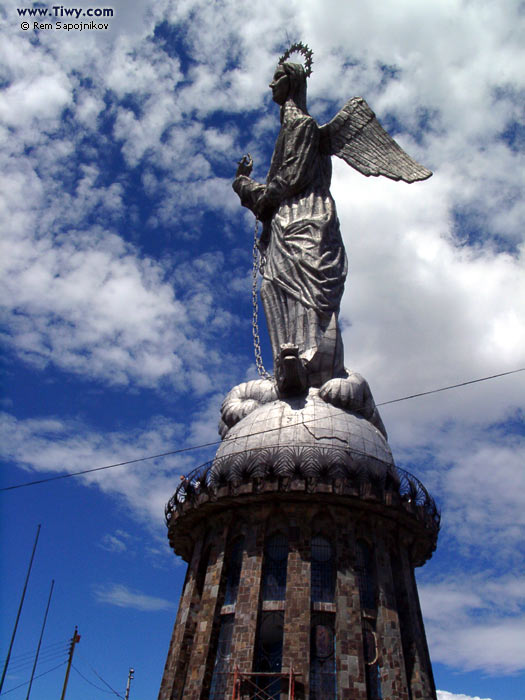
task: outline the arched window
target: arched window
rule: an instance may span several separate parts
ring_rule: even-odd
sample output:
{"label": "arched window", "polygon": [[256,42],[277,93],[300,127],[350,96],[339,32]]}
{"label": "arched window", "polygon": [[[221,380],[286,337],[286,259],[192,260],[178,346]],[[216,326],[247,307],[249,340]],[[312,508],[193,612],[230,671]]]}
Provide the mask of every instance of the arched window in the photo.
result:
{"label": "arched window", "polygon": [[358,579],[361,607],[363,612],[367,611],[372,614],[363,619],[363,649],[367,694],[367,700],[382,700],[379,654],[375,624],[375,612],[377,608],[377,589],[373,548],[364,540],[360,539],[356,543],[356,574]]}
{"label": "arched window", "polygon": [[316,613],[312,614],[311,631],[310,656],[310,700],[336,699],[337,695],[335,647],[335,615],[327,613]]}
{"label": "arched window", "polygon": [[[284,615],[283,611],[265,611],[260,613],[254,662],[254,671],[266,674],[279,674],[282,666]],[[281,688],[281,677],[263,676],[258,676],[256,680],[257,689],[266,693],[259,696],[269,700],[279,700]]]}
{"label": "arched window", "polygon": [[244,544],[244,538],[241,537],[236,539],[231,547],[229,559],[227,564],[226,583],[225,597],[224,604],[229,605],[236,602],[241,573]]}
{"label": "arched window", "polygon": [[321,536],[314,536],[311,542],[311,596],[312,602],[333,602],[335,593],[335,571],[333,549],[329,541]]}
{"label": "arched window", "polygon": [[204,550],[201,556],[198,567],[196,575],[195,583],[199,598],[202,596],[206,575],[210,557],[211,551],[211,545],[208,545]]}
{"label": "arched window", "polygon": [[358,540],[356,544],[356,574],[358,579],[361,607],[363,609],[375,610],[377,605],[376,600],[376,593],[375,570],[374,564],[373,551],[369,544],[363,540]]}
{"label": "arched window", "polygon": [[229,674],[231,670],[231,646],[234,618],[234,614],[229,614],[221,616],[219,633],[216,656],[211,680],[210,689],[209,700],[222,700],[225,696]]}
{"label": "arched window", "polygon": [[377,638],[370,622],[365,622],[363,629],[363,634],[364,656],[367,693],[367,700],[382,700],[380,669],[378,657]]}
{"label": "arched window", "polygon": [[399,617],[399,622],[406,673],[408,684],[408,700],[412,700],[412,692],[411,688],[416,672],[416,642],[415,644],[410,617],[410,607],[409,596],[404,578],[404,573],[399,550],[395,547],[390,552],[390,558],[395,594],[397,612]]}
{"label": "arched window", "polygon": [[277,533],[267,538],[265,546],[264,557],[262,581],[262,600],[284,600],[286,592],[287,562],[288,554],[288,537],[283,533]]}

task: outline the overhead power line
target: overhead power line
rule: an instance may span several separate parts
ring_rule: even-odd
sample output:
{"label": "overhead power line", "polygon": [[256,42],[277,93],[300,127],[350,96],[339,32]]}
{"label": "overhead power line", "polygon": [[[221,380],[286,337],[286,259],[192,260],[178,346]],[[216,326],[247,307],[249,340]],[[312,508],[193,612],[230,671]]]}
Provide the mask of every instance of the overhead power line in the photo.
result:
{"label": "overhead power line", "polygon": [[[103,466],[49,477],[0,488],[0,492],[13,490],[64,479],[114,468],[174,455],[196,450],[220,444],[222,442],[237,439],[235,438],[226,438],[226,440],[218,440],[193,446],[178,449]],[[376,404],[378,407],[457,388],[525,371],[525,367],[513,370],[455,384],[427,391],[409,395]],[[279,427],[267,429],[253,433],[253,435],[260,435],[281,429],[280,425]],[[307,421],[302,421],[302,425],[308,422],[312,422],[323,418],[313,418]]]}
{"label": "overhead power line", "polygon": [[440,388],[414,394],[400,398],[376,404],[376,406],[381,406],[419,397],[440,392],[473,384],[508,375],[514,374],[520,372],[525,371],[525,368],[520,368],[515,370],[514,370],[489,376],[477,379],[471,380]]}
{"label": "overhead power line", "polygon": [[[53,643],[47,644],[42,647],[41,654],[42,655],[49,651],[50,652],[57,649],[59,647],[67,650],[68,639],[65,641],[58,641]],[[27,658],[31,657],[31,661],[34,656],[34,650],[28,651],[11,656],[11,661],[14,665],[19,662],[21,663]],[[2,653],[0,656],[4,656]]]}
{"label": "overhead power line", "polygon": [[[39,657],[40,663],[52,661],[56,660],[60,658],[64,658],[67,653],[67,648],[65,647],[57,650],[40,651]],[[14,660],[10,661],[9,670],[12,674],[15,670],[19,672],[33,663],[35,653],[33,650],[32,656],[24,660]]]}
{"label": "overhead power line", "polygon": [[107,690],[97,685],[92,682],[82,674],[78,668],[73,664],[72,663],[72,667],[75,672],[79,675],[80,675],[83,680],[87,682],[87,683],[101,692],[112,695],[114,694],[114,690]]}
{"label": "overhead power line", "polygon": [[[59,664],[48,670],[34,677],[34,680],[38,679],[48,674],[65,665],[68,661],[64,661]],[[29,684],[29,681],[27,681],[7,690],[3,691],[0,695],[6,695],[20,688]]]}
{"label": "overhead power line", "polygon": [[104,680],[96,670],[92,667],[91,669],[100,680],[109,688],[112,693],[123,700],[124,700],[124,697],[113,688],[112,687],[108,682]]}

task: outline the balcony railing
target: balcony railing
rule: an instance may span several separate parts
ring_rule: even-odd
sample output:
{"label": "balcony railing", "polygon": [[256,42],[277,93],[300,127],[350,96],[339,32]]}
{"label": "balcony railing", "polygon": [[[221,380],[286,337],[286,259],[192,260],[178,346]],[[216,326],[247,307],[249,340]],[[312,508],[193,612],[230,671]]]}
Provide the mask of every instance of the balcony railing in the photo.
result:
{"label": "balcony railing", "polygon": [[166,506],[165,513],[168,525],[174,513],[186,511],[188,503],[196,505],[202,495],[206,493],[210,500],[215,500],[225,487],[234,495],[244,485],[252,483],[252,493],[265,490],[265,485],[269,482],[276,484],[276,491],[298,490],[292,488],[292,483],[303,482],[305,492],[318,492],[321,484],[332,484],[332,492],[339,493],[342,487],[351,495],[361,498],[379,500],[392,505],[397,503],[407,511],[423,518],[427,527],[438,532],[440,524],[440,514],[435,502],[419,479],[405,470],[390,463],[350,449],[318,446],[294,446],[284,445],[238,453],[215,459],[199,466],[187,475],[182,477],[173,496]]}

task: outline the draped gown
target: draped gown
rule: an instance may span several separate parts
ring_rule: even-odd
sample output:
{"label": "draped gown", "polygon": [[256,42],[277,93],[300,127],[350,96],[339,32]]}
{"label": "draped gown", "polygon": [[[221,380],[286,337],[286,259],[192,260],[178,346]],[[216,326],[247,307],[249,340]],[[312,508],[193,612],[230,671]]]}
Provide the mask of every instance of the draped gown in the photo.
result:
{"label": "draped gown", "polygon": [[347,263],[334,201],[330,193],[331,171],[331,156],[321,154],[319,127],[311,117],[300,110],[291,99],[281,107],[281,125],[265,186],[244,175],[237,176],[233,185],[243,204],[259,215],[264,224],[259,246],[264,257],[263,278],[261,296],[270,336],[275,367],[283,344],[295,344],[306,370],[309,386],[320,386],[329,379],[344,374],[343,346],[337,319],[347,271]]}

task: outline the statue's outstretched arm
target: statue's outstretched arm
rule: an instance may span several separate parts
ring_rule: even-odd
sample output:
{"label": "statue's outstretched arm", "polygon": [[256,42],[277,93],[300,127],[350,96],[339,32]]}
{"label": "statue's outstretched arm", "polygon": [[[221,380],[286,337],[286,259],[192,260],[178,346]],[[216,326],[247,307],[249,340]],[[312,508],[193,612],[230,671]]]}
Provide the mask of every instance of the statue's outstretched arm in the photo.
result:
{"label": "statue's outstretched arm", "polygon": [[257,182],[250,177],[253,166],[253,160],[249,154],[245,154],[238,163],[238,167],[236,172],[236,176],[232,184],[233,189],[239,196],[242,205],[248,208],[257,216],[259,208],[258,204],[265,190],[265,186]]}
{"label": "statue's outstretched arm", "polygon": [[239,175],[233,180],[232,187],[239,197],[242,205],[248,208],[257,216],[259,211],[259,203],[265,191],[266,187],[245,175]]}

